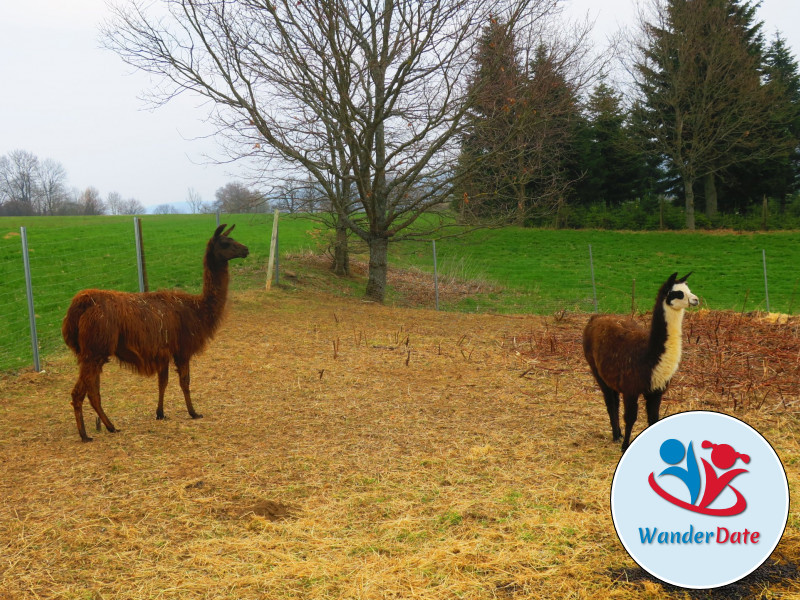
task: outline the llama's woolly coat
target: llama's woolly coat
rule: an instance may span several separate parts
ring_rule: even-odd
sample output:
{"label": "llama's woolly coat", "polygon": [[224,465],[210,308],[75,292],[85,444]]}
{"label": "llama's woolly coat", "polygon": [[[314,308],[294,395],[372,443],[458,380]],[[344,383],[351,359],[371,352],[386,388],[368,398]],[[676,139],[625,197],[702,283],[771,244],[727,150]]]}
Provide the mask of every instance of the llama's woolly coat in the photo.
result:
{"label": "llama's woolly coat", "polygon": [[75,296],[64,321],[62,331],[65,342],[81,360],[103,360],[113,356],[142,375],[154,375],[170,362],[172,356],[188,358],[202,351],[213,335],[220,321],[215,316],[213,308],[204,305],[203,298],[176,291],[134,294],[92,289],[83,291]]}

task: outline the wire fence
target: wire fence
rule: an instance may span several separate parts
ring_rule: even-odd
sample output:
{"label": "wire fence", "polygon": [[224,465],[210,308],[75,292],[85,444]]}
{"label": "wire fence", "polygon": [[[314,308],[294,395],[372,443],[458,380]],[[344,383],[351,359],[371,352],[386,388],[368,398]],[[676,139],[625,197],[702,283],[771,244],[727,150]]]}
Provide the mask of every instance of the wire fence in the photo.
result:
{"label": "wire fence", "polygon": [[[137,240],[135,220],[128,218],[103,217],[58,219],[41,217],[29,219],[23,225],[0,219],[0,372],[37,366],[37,353],[44,358],[66,350],[60,334],[61,322],[73,296],[82,289],[97,288],[134,292],[142,289],[142,272],[137,259],[144,255],[147,281],[150,290],[179,288],[196,294],[202,288],[202,256],[206,243],[220,219],[214,215],[145,217],[142,237]],[[489,237],[444,239],[413,244],[397,244],[391,256],[390,285],[403,293],[407,303],[454,311],[554,314],[560,311],[586,312],[621,312],[649,310],[657,288],[676,262],[656,252],[638,267],[645,277],[632,277],[631,253],[644,251],[615,248],[611,242],[590,243],[600,234],[558,234],[521,232],[520,238],[489,243]],[[693,268],[703,271],[702,288],[712,276],[727,286],[737,286],[737,300],[723,305],[708,304],[714,309],[771,310],[770,297],[779,311],[793,312],[798,279],[794,266],[797,256],[779,246],[774,254],[773,272],[767,272],[773,254],[751,247],[755,242],[741,238],[748,264],[733,259],[719,265],[701,264]],[[254,277],[233,277],[233,286],[264,286],[274,216],[262,214],[232,217],[237,226],[234,236],[248,245],[251,257],[233,267]],[[321,235],[307,219],[280,219],[280,247],[275,257],[319,256]],[[354,262],[366,270],[365,248],[354,248]],[[800,235],[778,240],[795,248]],[[282,262],[275,265],[275,279],[281,278]],[[683,257],[683,263],[694,264],[699,258]],[[555,239],[569,247],[554,248]]]}

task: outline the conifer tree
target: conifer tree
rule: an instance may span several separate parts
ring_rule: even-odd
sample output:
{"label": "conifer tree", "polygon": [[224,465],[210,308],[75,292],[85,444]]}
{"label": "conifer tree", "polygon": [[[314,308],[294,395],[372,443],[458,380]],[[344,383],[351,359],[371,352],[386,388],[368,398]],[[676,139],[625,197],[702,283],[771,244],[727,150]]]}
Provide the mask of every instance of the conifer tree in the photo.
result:
{"label": "conifer tree", "polygon": [[756,3],[733,0],[654,0],[652,15],[642,21],[633,70],[642,106],[641,121],[645,134],[681,179],[686,205],[686,227],[695,229],[695,185],[704,180],[706,201],[711,215],[716,211],[715,176],[737,164],[771,157],[785,150],[771,145],[773,128],[770,124],[771,96],[761,77],[760,36],[761,22],[754,22]]}
{"label": "conifer tree", "polygon": [[779,200],[781,213],[785,208],[787,198],[800,188],[800,69],[784,39],[779,33],[765,51],[763,63],[763,79],[773,101],[769,117],[772,138],[771,145],[784,149],[783,153],[752,163],[742,163],[724,174],[724,192],[735,199],[737,207],[743,207],[756,202],[760,204],[763,196],[773,197]]}

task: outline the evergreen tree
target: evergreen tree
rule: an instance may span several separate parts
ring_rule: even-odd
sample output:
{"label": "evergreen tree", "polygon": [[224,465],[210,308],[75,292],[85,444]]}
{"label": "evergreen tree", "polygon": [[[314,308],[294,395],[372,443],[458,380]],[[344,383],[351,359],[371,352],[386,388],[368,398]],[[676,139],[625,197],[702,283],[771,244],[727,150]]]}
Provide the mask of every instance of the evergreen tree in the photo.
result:
{"label": "evergreen tree", "polygon": [[513,34],[503,24],[493,21],[487,28],[478,47],[471,86],[476,97],[464,136],[459,160],[460,184],[456,189],[456,202],[463,216],[490,217],[523,225],[528,217],[536,211],[549,211],[563,200],[571,182],[567,168],[580,117],[577,93],[565,74],[564,59],[543,44],[536,48],[532,59],[525,66],[519,63]]}
{"label": "evergreen tree", "polygon": [[513,212],[515,204],[515,194],[507,165],[509,148],[514,135],[515,122],[519,113],[518,102],[522,79],[521,68],[518,63],[513,33],[506,24],[493,19],[485,29],[477,47],[474,72],[471,77],[470,93],[473,97],[472,110],[467,114],[458,166],[459,174],[456,190],[456,200],[462,216],[486,217],[501,214],[506,215]]}
{"label": "evergreen tree", "polygon": [[643,23],[634,68],[641,97],[643,134],[653,141],[658,152],[680,177],[686,205],[686,225],[690,230],[695,228],[695,184],[704,180],[707,211],[713,215],[716,210],[715,176],[740,163],[773,157],[783,151],[774,145],[770,122],[771,99],[760,73],[761,23],[754,22],[756,3],[733,0],[656,0],[654,18]]}
{"label": "evergreen tree", "polygon": [[800,188],[800,70],[784,39],[778,34],[765,53],[763,63],[764,83],[772,99],[772,107],[769,117],[774,143],[785,151],[769,159],[740,165],[725,174],[724,187],[735,200],[735,208],[744,208],[751,204],[760,203],[763,196],[778,198],[782,213],[788,196]]}
{"label": "evergreen tree", "polygon": [[602,81],[593,91],[588,100],[586,108],[586,124],[580,134],[581,159],[577,167],[582,171],[574,190],[577,201],[582,204],[601,202],[608,207],[618,206],[624,202],[644,195],[648,192],[654,178],[646,158],[631,138],[635,134],[632,129],[629,116],[623,108],[621,96]]}
{"label": "evergreen tree", "polygon": [[524,106],[528,108],[524,113],[522,142],[515,167],[519,183],[517,218],[519,225],[536,207],[540,213],[558,209],[564,202],[578,179],[573,168],[577,155],[577,145],[584,122],[575,85],[568,77],[566,66],[566,57],[559,55],[556,49],[539,44],[531,61],[525,87]]}

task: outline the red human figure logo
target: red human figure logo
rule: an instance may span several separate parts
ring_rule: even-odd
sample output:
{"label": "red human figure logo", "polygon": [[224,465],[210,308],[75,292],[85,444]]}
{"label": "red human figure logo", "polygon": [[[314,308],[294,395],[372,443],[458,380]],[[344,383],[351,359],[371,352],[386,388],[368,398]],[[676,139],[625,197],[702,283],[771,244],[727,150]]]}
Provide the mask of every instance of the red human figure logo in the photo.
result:
{"label": "red human figure logo", "polygon": [[[749,471],[741,468],[728,471],[718,475],[716,471],[705,459],[701,459],[705,472],[705,491],[700,503],[700,508],[706,508],[719,496],[726,487],[730,487],[737,499],[735,505],[726,510],[726,514],[733,515],[738,514],[746,509],[746,500],[738,490],[729,484],[738,475]],[[736,452],[734,448],[727,444],[715,444],[707,440],[702,442],[701,447],[705,449],[712,448],[711,459],[714,466],[723,470],[730,469],[739,458],[747,465],[750,461],[749,455]]]}

